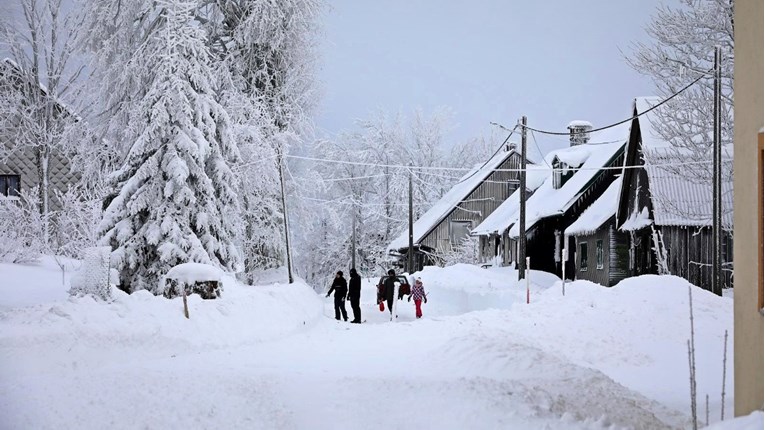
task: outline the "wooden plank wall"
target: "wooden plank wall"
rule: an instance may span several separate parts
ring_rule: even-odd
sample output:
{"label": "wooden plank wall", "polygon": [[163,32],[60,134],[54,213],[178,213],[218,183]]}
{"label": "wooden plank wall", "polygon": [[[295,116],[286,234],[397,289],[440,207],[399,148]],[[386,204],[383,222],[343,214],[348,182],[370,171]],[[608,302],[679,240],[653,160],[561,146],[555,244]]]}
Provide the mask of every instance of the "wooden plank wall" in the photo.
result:
{"label": "wooden plank wall", "polygon": [[[424,246],[432,249],[437,253],[448,252],[455,244],[451,244],[449,230],[450,221],[470,221],[473,229],[477,226],[509,197],[508,181],[519,178],[519,172],[495,171],[474,190],[443,220],[420,242]],[[521,157],[514,152],[500,165],[499,169],[519,169]]]}

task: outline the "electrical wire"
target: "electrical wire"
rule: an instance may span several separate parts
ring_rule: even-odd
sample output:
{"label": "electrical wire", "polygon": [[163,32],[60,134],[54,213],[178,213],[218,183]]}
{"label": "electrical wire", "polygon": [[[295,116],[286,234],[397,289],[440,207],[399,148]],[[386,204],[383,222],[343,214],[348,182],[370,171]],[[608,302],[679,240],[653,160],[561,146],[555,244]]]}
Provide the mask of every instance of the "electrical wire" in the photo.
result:
{"label": "electrical wire", "polygon": [[[470,178],[483,169],[489,161],[495,157],[502,149],[513,134],[514,134],[518,127],[517,123],[516,126],[512,129],[508,135],[494,153],[478,168],[471,174],[457,182],[457,184],[461,183],[465,181]],[[495,124],[507,130],[504,126],[494,123]]]}
{"label": "electrical wire", "polygon": [[[668,97],[645,111],[620,121],[601,127],[590,130],[587,132],[595,132],[609,129],[633,120],[654,110],[668,102],[701,80],[706,76],[702,74],[696,79]],[[524,127],[528,130],[534,131],[542,134],[563,136],[561,135],[570,135],[570,132],[559,132],[537,129],[527,125],[523,125],[519,121],[518,125]],[[711,72],[714,69],[709,69],[707,73]]]}

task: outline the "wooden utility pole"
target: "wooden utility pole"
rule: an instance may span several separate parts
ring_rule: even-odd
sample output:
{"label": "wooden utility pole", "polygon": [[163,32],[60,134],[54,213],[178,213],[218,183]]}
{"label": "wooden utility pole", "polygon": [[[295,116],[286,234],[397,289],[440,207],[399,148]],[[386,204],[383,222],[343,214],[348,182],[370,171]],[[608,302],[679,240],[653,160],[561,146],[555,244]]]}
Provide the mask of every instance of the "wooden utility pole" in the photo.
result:
{"label": "wooden utility pole", "polygon": [[517,261],[518,279],[520,280],[525,278],[526,264],[526,229],[525,225],[526,211],[526,158],[527,136],[527,131],[526,127],[527,121],[526,115],[521,118],[522,130],[521,149],[520,194],[519,239],[519,249]]}
{"label": "wooden utility pole", "polygon": [[407,254],[408,258],[408,264],[407,269],[410,274],[414,272],[414,255],[413,232],[413,184],[412,169],[410,164],[409,173],[409,217],[408,224],[409,222],[408,239],[409,239],[408,244],[409,246]]}
{"label": "wooden utility pole", "polygon": [[292,271],[291,259],[290,240],[289,228],[287,212],[286,197],[284,175],[284,159],[281,147],[278,150],[279,166],[279,177],[281,189],[281,196],[283,212],[283,218],[285,234],[286,259],[288,274],[288,281],[290,284],[294,282]]}
{"label": "wooden utility pole", "polygon": [[[356,239],[357,219],[356,199],[354,194],[354,204],[351,212],[352,216],[352,222],[351,255],[351,268],[356,269]],[[351,172],[351,187],[355,187],[355,181],[354,172]]]}
{"label": "wooden utility pole", "polygon": [[713,293],[722,296],[721,274],[722,270],[721,233],[722,211],[721,184],[721,86],[720,47],[716,45],[714,53],[714,87],[713,108],[714,112],[713,137],[713,248],[713,262],[712,285]]}

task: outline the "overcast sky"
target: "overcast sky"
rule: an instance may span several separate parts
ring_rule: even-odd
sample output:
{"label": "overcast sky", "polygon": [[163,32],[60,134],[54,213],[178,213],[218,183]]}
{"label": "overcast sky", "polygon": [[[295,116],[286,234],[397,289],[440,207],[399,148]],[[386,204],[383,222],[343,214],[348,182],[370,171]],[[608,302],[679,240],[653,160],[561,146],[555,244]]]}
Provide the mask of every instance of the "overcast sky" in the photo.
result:
{"label": "overcast sky", "polygon": [[[480,0],[397,0],[375,1],[330,0],[330,8],[325,17],[319,77],[323,93],[317,120],[319,133],[330,135],[353,127],[355,119],[368,117],[377,108],[392,112],[400,109],[407,113],[420,106],[428,113],[440,106],[447,106],[454,112],[455,128],[449,140],[454,141],[489,133],[491,120],[512,127],[521,115],[527,115],[530,126],[564,131],[569,121],[576,119],[588,120],[597,126],[630,116],[631,101],[634,97],[654,94],[650,80],[636,73],[626,64],[622,52],[629,53],[633,42],[647,39],[644,29],[660,0],[550,0],[532,1]],[[541,142],[544,152],[567,143],[562,139]]]}

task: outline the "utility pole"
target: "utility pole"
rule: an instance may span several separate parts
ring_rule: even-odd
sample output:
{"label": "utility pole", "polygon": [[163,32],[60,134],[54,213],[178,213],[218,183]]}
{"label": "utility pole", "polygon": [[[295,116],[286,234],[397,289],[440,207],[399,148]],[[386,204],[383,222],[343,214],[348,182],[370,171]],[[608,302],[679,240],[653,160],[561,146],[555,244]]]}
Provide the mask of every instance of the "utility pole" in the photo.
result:
{"label": "utility pole", "polygon": [[283,212],[283,216],[285,235],[286,259],[288,274],[288,281],[290,284],[294,282],[292,271],[291,253],[290,246],[290,239],[286,200],[286,196],[284,178],[284,159],[282,151],[282,148],[278,148],[279,172],[279,177],[281,189],[281,196]]}
{"label": "utility pole", "polygon": [[[352,235],[351,258],[351,268],[356,269],[356,239],[357,219],[357,215],[356,202],[354,199],[354,205],[352,209]],[[354,174],[355,173],[351,172],[351,183],[353,184],[355,183],[354,178]],[[351,185],[352,187],[355,185]]]}
{"label": "utility pole", "polygon": [[413,185],[412,168],[410,164],[409,173],[409,219],[408,221],[409,225],[408,236],[409,242],[408,244],[409,246],[407,254],[408,258],[408,273],[410,274],[414,272],[414,260],[413,227]]}
{"label": "utility pole", "polygon": [[526,130],[527,119],[524,115],[521,120],[522,128],[521,150],[520,193],[519,239],[519,249],[517,261],[518,279],[520,280],[525,278],[526,264],[526,229],[525,225],[526,211],[526,164],[527,128]]}
{"label": "utility pole", "polygon": [[716,46],[714,53],[714,89],[713,106],[714,110],[713,139],[714,140],[713,147],[713,262],[712,285],[713,293],[722,296],[721,271],[722,273],[722,256],[721,247],[722,243],[721,224],[722,219],[721,178],[721,105],[721,69],[720,65],[721,57],[721,51],[719,46]]}

